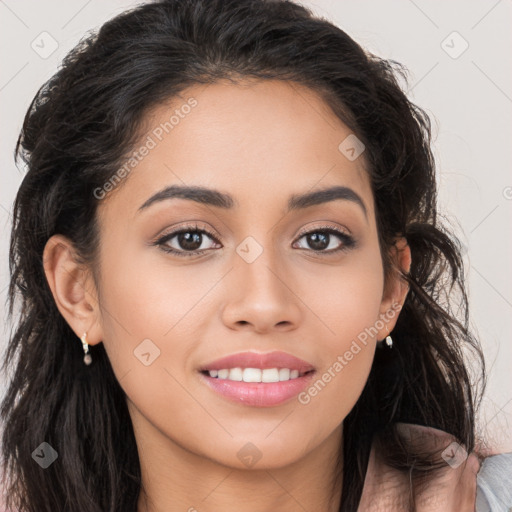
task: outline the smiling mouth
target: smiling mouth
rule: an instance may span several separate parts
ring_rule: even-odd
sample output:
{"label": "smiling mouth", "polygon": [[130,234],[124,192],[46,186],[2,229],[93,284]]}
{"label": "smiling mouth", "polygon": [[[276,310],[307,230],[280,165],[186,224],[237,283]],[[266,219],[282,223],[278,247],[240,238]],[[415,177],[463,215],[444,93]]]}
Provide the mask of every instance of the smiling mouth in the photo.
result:
{"label": "smiling mouth", "polygon": [[283,368],[267,368],[263,369],[257,368],[250,368],[234,367],[234,368],[214,370],[207,370],[201,371],[202,375],[220,380],[225,380],[238,382],[255,383],[268,383],[285,382],[299,378],[314,372],[314,370],[301,371],[297,369]]}
{"label": "smiling mouth", "polygon": [[202,382],[208,386],[213,392],[227,400],[241,405],[253,407],[271,407],[283,405],[293,399],[310,384],[316,373],[315,366],[310,362],[283,351],[277,351],[262,353],[255,351],[247,351],[231,354],[197,368]]}

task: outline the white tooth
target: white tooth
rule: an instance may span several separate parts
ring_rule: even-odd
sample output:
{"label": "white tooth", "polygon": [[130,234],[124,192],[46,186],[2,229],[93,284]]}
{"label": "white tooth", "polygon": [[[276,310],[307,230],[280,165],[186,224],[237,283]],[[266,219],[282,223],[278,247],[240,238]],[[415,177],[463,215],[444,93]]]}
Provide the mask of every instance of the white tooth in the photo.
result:
{"label": "white tooth", "polygon": [[271,369],[263,369],[262,374],[261,381],[266,383],[275,382],[279,382],[280,378],[279,377],[279,372],[277,368],[273,368]]}
{"label": "white tooth", "polygon": [[218,371],[216,370],[210,370],[209,373],[210,377],[217,377],[218,373]]}
{"label": "white tooth", "polygon": [[290,379],[293,379],[298,377],[299,375],[299,371],[297,370],[291,370],[290,375]]}
{"label": "white tooth", "polygon": [[237,368],[231,368],[229,371],[229,380],[236,381],[242,381],[243,377],[242,369],[239,367],[235,367]]}
{"label": "white tooth", "polygon": [[229,374],[229,369],[220,369],[222,370],[218,370],[218,378],[223,379],[227,379]]}
{"label": "white tooth", "polygon": [[245,368],[243,371],[243,381],[246,382],[261,382],[262,373],[262,369],[252,368]]}
{"label": "white tooth", "polygon": [[279,369],[279,380],[282,381],[286,381],[290,379],[290,369],[286,368],[283,368]]}

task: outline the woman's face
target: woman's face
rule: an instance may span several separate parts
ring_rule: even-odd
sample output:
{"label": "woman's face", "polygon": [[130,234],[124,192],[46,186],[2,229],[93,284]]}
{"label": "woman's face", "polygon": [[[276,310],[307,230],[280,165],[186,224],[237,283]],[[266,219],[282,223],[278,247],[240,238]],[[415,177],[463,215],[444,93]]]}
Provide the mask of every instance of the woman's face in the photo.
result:
{"label": "woman's face", "polygon": [[[299,85],[276,81],[235,84],[222,83],[190,87],[168,105],[153,110],[129,172],[123,183],[100,202],[99,303],[98,340],[103,342],[116,375],[125,392],[137,437],[163,443],[232,467],[248,467],[257,460],[258,468],[288,465],[340,436],[342,422],[357,400],[368,377],[376,342],[392,330],[397,316],[392,295],[385,290],[372,193],[359,146],[349,137],[351,133],[314,92]],[[176,194],[168,187],[199,187],[203,192]],[[245,359],[214,363],[220,359],[249,352]],[[299,369],[299,378],[279,382],[244,382],[293,377]],[[215,377],[205,375],[205,367],[221,370]]]}

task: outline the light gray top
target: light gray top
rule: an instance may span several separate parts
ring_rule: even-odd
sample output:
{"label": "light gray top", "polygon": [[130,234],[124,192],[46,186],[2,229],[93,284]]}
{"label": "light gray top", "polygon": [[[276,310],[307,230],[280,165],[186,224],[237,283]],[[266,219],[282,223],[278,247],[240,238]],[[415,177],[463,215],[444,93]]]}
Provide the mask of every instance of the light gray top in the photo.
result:
{"label": "light gray top", "polygon": [[512,512],[512,452],[489,456],[484,459],[477,476],[476,512]]}

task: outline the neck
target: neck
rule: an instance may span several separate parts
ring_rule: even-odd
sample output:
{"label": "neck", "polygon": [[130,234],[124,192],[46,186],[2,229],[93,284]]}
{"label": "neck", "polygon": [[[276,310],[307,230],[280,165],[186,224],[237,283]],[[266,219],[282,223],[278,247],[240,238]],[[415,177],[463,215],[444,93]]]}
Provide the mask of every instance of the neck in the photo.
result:
{"label": "neck", "polygon": [[188,450],[174,442],[156,428],[149,437],[146,423],[143,436],[137,436],[137,422],[134,422],[142,477],[142,485],[137,508],[138,512],[204,512],[221,510],[225,512],[254,512],[264,510],[272,510],[276,512],[288,512],[292,510],[306,510],[310,512],[338,512],[341,498],[341,481],[333,487],[332,483],[335,477],[336,463],[341,441],[341,427],[337,428],[324,442],[291,464],[281,467],[240,469],[223,465]]}

